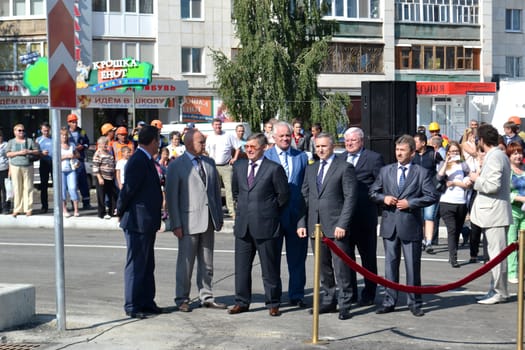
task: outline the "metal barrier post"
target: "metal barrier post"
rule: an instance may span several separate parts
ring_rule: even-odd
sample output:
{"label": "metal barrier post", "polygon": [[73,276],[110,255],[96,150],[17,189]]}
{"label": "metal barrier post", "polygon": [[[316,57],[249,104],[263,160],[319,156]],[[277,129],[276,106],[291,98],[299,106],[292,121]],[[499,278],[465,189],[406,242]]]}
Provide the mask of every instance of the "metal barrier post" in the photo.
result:
{"label": "metal barrier post", "polygon": [[313,320],[312,337],[311,344],[324,344],[328,342],[324,341],[319,341],[318,337],[319,325],[319,315],[320,293],[320,253],[322,234],[320,224],[316,224],[315,227],[314,238],[315,236],[314,253],[314,277],[313,286],[314,284],[313,293],[313,303],[312,310]]}
{"label": "metal barrier post", "polygon": [[518,319],[517,342],[517,350],[523,350],[523,336],[524,314],[524,279],[524,262],[525,253],[524,249],[525,245],[525,230],[519,230],[519,239],[518,262],[519,266],[518,275]]}

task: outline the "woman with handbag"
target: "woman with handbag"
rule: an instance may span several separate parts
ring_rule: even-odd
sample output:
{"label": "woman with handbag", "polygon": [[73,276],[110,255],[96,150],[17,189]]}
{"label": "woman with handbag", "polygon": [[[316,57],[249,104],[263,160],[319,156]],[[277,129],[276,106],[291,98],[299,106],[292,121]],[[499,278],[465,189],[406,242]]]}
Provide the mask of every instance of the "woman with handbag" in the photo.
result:
{"label": "woman with handbag", "polygon": [[70,199],[73,203],[74,216],[78,218],[79,214],[78,206],[79,198],[77,190],[77,175],[76,170],[80,164],[78,159],[79,155],[75,148],[75,144],[69,142],[69,135],[67,127],[62,127],[60,131],[60,137],[61,145],[60,150],[62,177],[62,190],[63,210],[63,214],[66,218],[71,216],[67,209],[67,195],[69,192]]}
{"label": "woman with handbag", "polygon": [[36,160],[40,153],[38,144],[30,138],[26,138],[25,129],[24,124],[16,124],[13,129],[15,137],[9,140],[7,145],[6,154],[9,159],[10,176],[12,181],[14,196],[12,217],[17,217],[22,210],[28,216],[32,216],[33,196],[33,175],[34,171],[33,164],[34,160]]}
{"label": "woman with handbag", "polygon": [[449,254],[449,261],[452,267],[456,268],[460,267],[457,261],[457,253],[459,238],[465,219],[467,212],[467,190],[472,187],[472,182],[468,176],[470,170],[464,160],[461,147],[457,141],[450,141],[447,149],[445,161],[436,176],[439,181],[446,180],[446,191],[441,195],[440,202],[440,215],[444,222],[447,229],[447,238]]}

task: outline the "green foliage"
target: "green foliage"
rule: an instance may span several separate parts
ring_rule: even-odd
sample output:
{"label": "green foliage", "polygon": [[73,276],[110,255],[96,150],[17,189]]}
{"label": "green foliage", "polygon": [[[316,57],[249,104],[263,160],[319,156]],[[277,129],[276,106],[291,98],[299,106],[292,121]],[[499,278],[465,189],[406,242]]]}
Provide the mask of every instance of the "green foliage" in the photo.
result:
{"label": "green foliage", "polygon": [[321,122],[326,131],[335,132],[335,127],[344,115],[341,112],[348,99],[341,96],[322,96],[317,85],[317,77],[328,51],[328,43],[336,27],[335,22],[321,20],[325,5],[320,9],[315,0],[233,0],[233,16],[240,45],[237,55],[231,59],[223,52],[211,50],[216,68],[216,79],[215,84],[232,117],[238,120],[249,122],[252,130],[259,130],[262,123],[273,117],[290,121],[294,118],[301,118],[307,126],[316,121]]}

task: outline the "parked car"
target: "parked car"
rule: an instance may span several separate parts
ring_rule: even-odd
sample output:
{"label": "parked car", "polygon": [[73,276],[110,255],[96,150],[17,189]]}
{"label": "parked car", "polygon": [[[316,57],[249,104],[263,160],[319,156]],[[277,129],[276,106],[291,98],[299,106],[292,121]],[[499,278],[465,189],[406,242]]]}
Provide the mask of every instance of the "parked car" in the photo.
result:
{"label": "parked car", "polygon": [[[88,184],[89,188],[94,188],[95,185],[93,181],[92,160],[95,150],[88,149],[86,155],[86,159],[85,164],[87,176]],[[38,189],[40,189],[40,183],[41,183],[39,171],[40,162],[36,160],[33,164],[34,168],[34,186]],[[52,187],[52,179],[50,176],[49,182],[49,186]]]}

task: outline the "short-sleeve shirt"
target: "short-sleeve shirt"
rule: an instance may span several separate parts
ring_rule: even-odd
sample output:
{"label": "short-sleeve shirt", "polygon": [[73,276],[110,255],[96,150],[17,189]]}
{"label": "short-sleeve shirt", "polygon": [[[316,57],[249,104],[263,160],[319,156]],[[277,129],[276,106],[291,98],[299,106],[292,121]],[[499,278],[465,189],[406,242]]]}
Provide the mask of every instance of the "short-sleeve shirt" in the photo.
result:
{"label": "short-sleeve shirt", "polygon": [[218,135],[214,133],[207,136],[206,143],[206,150],[209,155],[215,162],[219,166],[228,164],[232,157],[232,151],[241,148],[237,138],[232,134],[223,132],[222,134]]}

